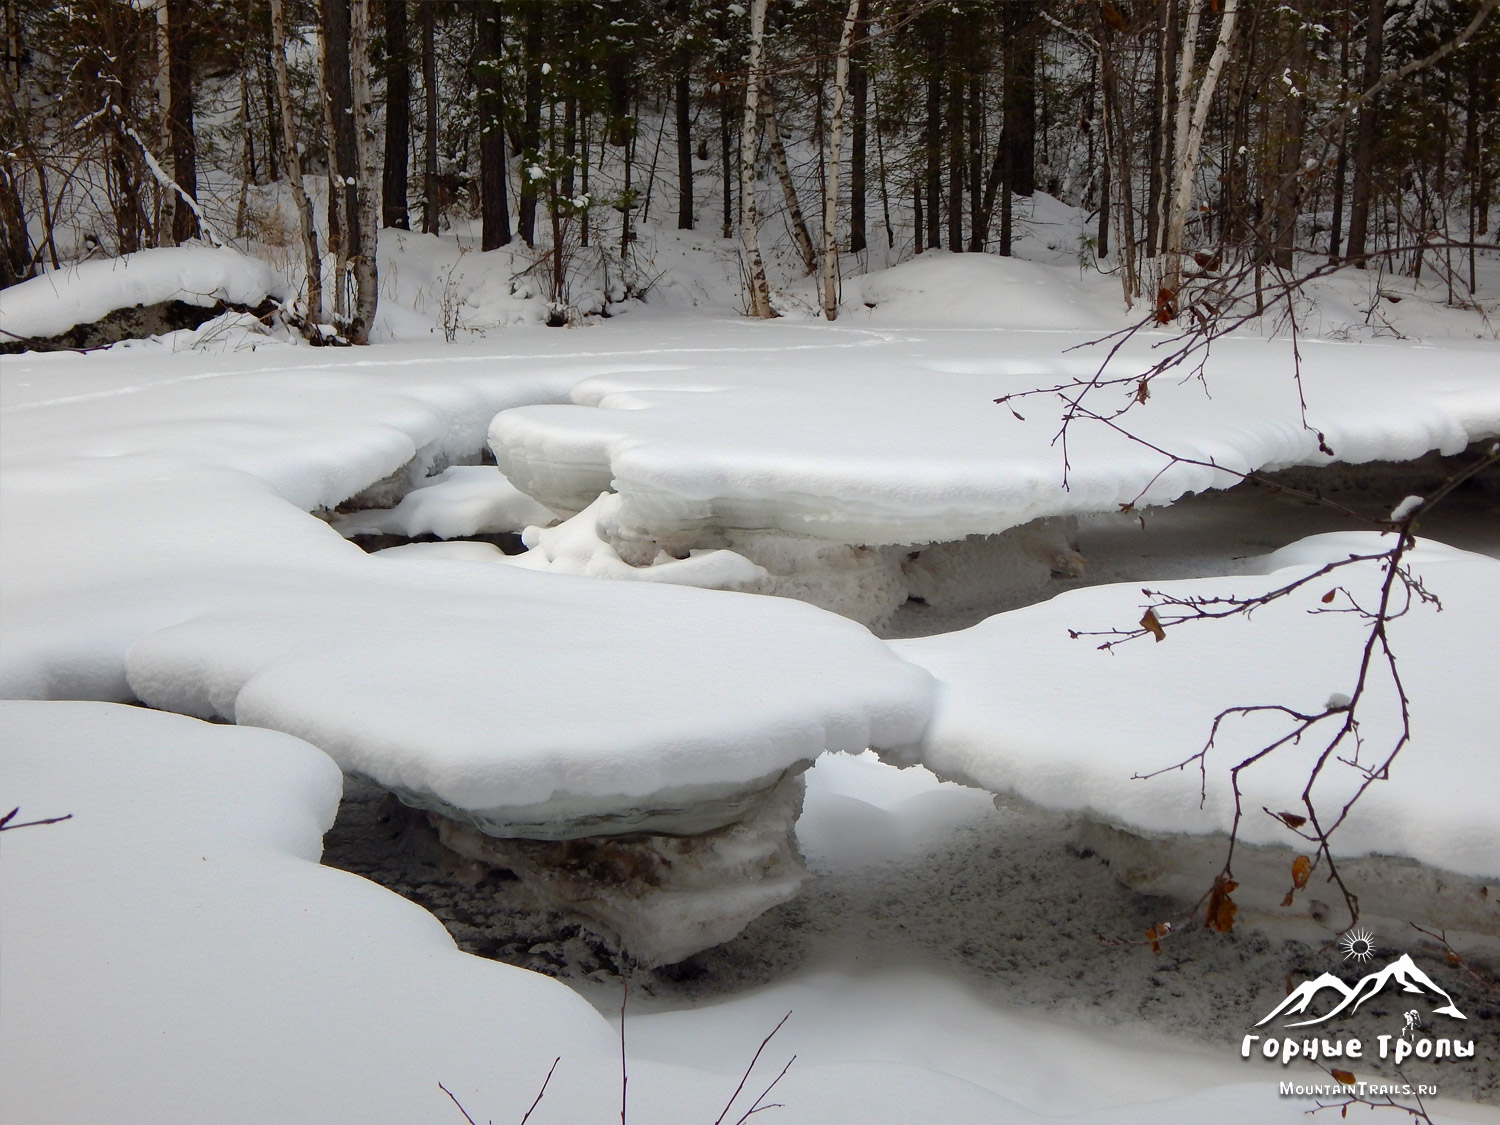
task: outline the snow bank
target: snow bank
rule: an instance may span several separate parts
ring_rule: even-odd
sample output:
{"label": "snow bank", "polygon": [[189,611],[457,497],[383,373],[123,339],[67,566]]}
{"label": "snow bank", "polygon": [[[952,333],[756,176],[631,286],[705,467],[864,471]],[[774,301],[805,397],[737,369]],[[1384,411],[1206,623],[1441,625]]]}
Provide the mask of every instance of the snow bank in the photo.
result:
{"label": "snow bank", "polygon": [[43,338],[58,335],[77,325],[92,323],[118,309],[176,301],[209,308],[220,302],[254,307],[269,298],[282,299],[288,294],[285,280],[267,264],[228,248],[187,246],[144,250],[118,258],[87,261],[36,277],[0,291],[0,329],[20,337]]}
{"label": "snow bank", "polygon": [[960,325],[967,328],[1000,328],[1021,330],[1074,329],[1090,330],[1117,327],[1126,322],[1123,314],[1110,315],[1102,310],[1114,308],[1076,282],[1066,271],[1017,258],[980,253],[953,254],[935,250],[906,263],[844,280],[841,315],[878,323]]}
{"label": "snow bank", "polygon": [[[1046,603],[1000,615],[964,632],[891,643],[901,656],[931,670],[941,683],[937,712],[919,757],[933,772],[1000,793],[1013,793],[1046,808],[1074,810],[1136,833],[1201,835],[1228,832],[1234,810],[1228,768],[1289,729],[1273,714],[1226,722],[1207,761],[1202,808],[1196,766],[1137,781],[1132,775],[1168,769],[1202,748],[1214,716],[1226,706],[1280,703],[1305,712],[1320,712],[1335,693],[1351,694],[1365,631],[1354,614],[1323,612],[1322,595],[1339,585],[1371,605],[1381,577],[1374,564],[1361,564],[1244,617],[1178,626],[1159,644],[1145,638],[1103,653],[1089,637],[1070,639],[1069,630],[1133,628],[1146,602],[1138,586],[1102,586],[1064,594]],[[1412,739],[1391,768],[1391,779],[1371,786],[1332,840],[1335,854],[1404,856],[1447,872],[1484,879],[1500,877],[1500,824],[1494,809],[1500,766],[1492,753],[1493,708],[1472,685],[1500,680],[1500,650],[1493,631],[1500,614],[1500,562],[1425,541],[1409,560],[1426,587],[1442,599],[1442,612],[1419,604],[1389,627],[1412,710]],[[1286,826],[1260,810],[1303,812],[1299,798],[1311,764],[1326,742],[1314,735],[1278,751],[1240,776],[1246,814],[1239,835],[1248,844],[1297,845]],[[1271,575],[1163,583],[1159,588],[1175,596],[1252,595],[1275,588],[1324,562],[1385,549],[1388,542],[1370,532],[1314,536],[1268,558]],[[1378,767],[1400,731],[1396,700],[1378,673],[1360,710],[1361,764]],[[1312,796],[1324,812],[1341,808],[1365,775],[1352,766],[1330,761]],[[1329,608],[1348,604],[1339,594]]]}
{"label": "snow bank", "polygon": [[[1046,395],[1015,404],[1024,421],[991,400],[1005,394],[1090,377],[1101,357],[1088,351],[1061,355],[1056,335],[1012,332],[1002,338],[982,332],[886,334],[836,326],[822,333],[826,348],[801,347],[792,331],[782,352],[766,358],[747,348],[728,358],[706,353],[692,370],[643,372],[583,379],[571,389],[571,404],[528,406],[500,413],[490,430],[491,446],[506,477],[550,508],[576,513],[608,489],[622,496],[617,519],[623,528],[659,538],[717,529],[759,529],[869,546],[945,542],[1000,532],[1041,517],[1115,511],[1124,503],[1165,504],[1191,491],[1228,487],[1242,471],[1330,463],[1301,421],[1289,347],[1281,341],[1221,340],[1208,364],[1206,382],[1161,380],[1128,422],[1143,439],[1201,464],[1175,463],[1105,427],[1080,422],[1069,432],[1067,488],[1057,438],[1060,404]],[[1309,418],[1342,461],[1407,460],[1434,449],[1453,454],[1474,440],[1500,433],[1500,384],[1466,351],[1304,343],[1302,369]],[[1112,369],[1127,374],[1156,360],[1149,333],[1123,349]],[[1113,388],[1094,401],[1099,410],[1122,407],[1133,388]]]}
{"label": "snow bank", "polygon": [[[606,1073],[615,1035],[587,1003],[552,980],[459,953],[440,924],[422,909],[357,877],[317,865],[321,834],[332,821],[341,790],[338,769],[316,749],[276,732],[208,726],[193,720],[100,703],[5,703],[0,714],[7,794],[30,816],[73,814],[68,822],[6,833],[3,855],[6,907],[0,915],[6,1018],[0,1026],[0,1073],[9,1115],[22,1120],[164,1122],[209,1115],[223,1122],[441,1120],[453,1109],[435,1083],[443,1080],[473,1107],[526,1107],[558,1053],[579,1071]],[[553,1110],[574,1120],[606,1117],[613,1093],[601,1084],[573,1079],[560,1067]]]}

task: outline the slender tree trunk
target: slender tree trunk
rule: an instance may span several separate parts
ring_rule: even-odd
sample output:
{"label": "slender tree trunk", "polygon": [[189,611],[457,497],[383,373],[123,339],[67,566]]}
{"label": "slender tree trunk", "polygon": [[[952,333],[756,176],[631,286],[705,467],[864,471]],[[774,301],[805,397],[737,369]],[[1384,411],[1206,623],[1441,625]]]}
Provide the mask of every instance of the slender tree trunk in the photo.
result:
{"label": "slender tree trunk", "polygon": [[678,169],[678,229],[687,230],[694,229],[693,149],[692,141],[691,94],[688,65],[684,60],[674,86],[675,102]]}
{"label": "slender tree trunk", "polygon": [[[542,90],[540,21],[545,15],[538,5],[530,5],[525,7],[524,24],[524,59],[525,73],[523,119],[521,138],[521,155],[523,164],[539,156]],[[535,224],[537,205],[537,187],[530,175],[523,171],[520,178],[518,229],[521,239],[530,247],[535,246]]]}
{"label": "slender tree trunk", "polygon": [[936,70],[939,62],[938,50],[935,42],[928,61],[934,72],[928,75],[924,142],[924,152],[926,167],[925,194],[927,246],[931,249],[940,247],[941,223],[940,208],[941,186],[941,96],[942,88],[941,79]]}
{"label": "slender tree trunk", "polygon": [[301,157],[298,148],[286,59],[286,27],[283,0],[269,0],[272,25],[272,59],[278,102],[282,159],[298,214],[303,244],[306,275],[305,313],[308,323],[316,324],[322,322],[322,265],[312,206],[305,190]]}
{"label": "slender tree trunk", "polygon": [[[191,4],[186,0],[168,0],[171,105],[169,121],[173,175],[174,180],[183,193],[197,201],[196,138],[194,126],[192,64],[194,30],[191,24]],[[193,209],[179,200],[173,211],[172,239],[177,245],[199,236],[198,221]]]}
{"label": "slender tree trunk", "polygon": [[759,135],[759,109],[760,93],[764,80],[762,59],[764,46],[767,0],[750,0],[750,38],[745,105],[742,128],[739,165],[741,200],[741,237],[748,292],[748,311],[751,316],[764,319],[775,315],[770,303],[768,282],[758,240],[759,222],[755,181]]}
{"label": "slender tree trunk", "polygon": [[983,187],[983,152],[984,146],[983,81],[979,68],[980,60],[971,57],[967,99],[968,141],[967,147],[968,165],[966,177],[969,191],[970,235],[967,247],[969,252],[982,252],[987,238],[987,232],[984,226]]}
{"label": "slender tree trunk", "polygon": [[423,233],[437,234],[439,230],[440,211],[437,198],[437,155],[438,103],[434,5],[425,2],[419,4],[422,52],[421,56],[424,96],[423,177]]}
{"label": "slender tree trunk", "polygon": [[818,259],[790,172],[786,151],[780,135],[775,106],[768,89],[764,94],[765,107],[762,117],[776,174],[781,187],[787,208],[789,222],[807,275],[814,275],[818,268]]}
{"label": "slender tree trunk", "polygon": [[[867,246],[866,215],[867,177],[867,127],[868,75],[861,61],[864,52],[861,45],[851,49],[849,83],[852,106],[850,175],[850,225],[849,248],[851,253],[863,252]],[[861,20],[864,13],[865,3],[859,5]]]}
{"label": "slender tree trunk", "polygon": [[382,226],[408,230],[410,228],[407,202],[410,143],[411,79],[406,0],[384,0],[382,6],[386,47],[386,83],[383,180],[382,185]]}
{"label": "slender tree trunk", "polygon": [[721,84],[719,93],[722,202],[722,237],[727,240],[734,236],[734,213],[732,196],[733,174],[733,138],[728,86]]}
{"label": "slender tree trunk", "polygon": [[1186,222],[1204,129],[1215,88],[1229,53],[1238,12],[1238,0],[1225,0],[1215,48],[1198,86],[1196,103],[1192,97],[1194,73],[1194,46],[1204,0],[1190,0],[1178,87],[1179,108],[1175,144],[1175,180],[1166,232],[1165,262],[1157,299],[1157,319],[1164,323],[1176,316]]}
{"label": "slender tree trunk", "polygon": [[378,234],[380,227],[380,204],[378,156],[379,147],[374,124],[374,104],[370,80],[373,67],[370,9],[371,0],[350,0],[350,84],[353,132],[355,136],[357,163],[356,206],[358,241],[352,260],[356,286],[355,308],[350,327],[350,340],[357,345],[368,344],[378,302]]}
{"label": "slender tree trunk", "polygon": [[488,251],[506,245],[511,241],[501,79],[502,73],[502,6],[493,0],[478,5],[477,55],[474,66],[479,126],[481,228],[481,250]]}
{"label": "slender tree trunk", "polygon": [[965,52],[963,42],[970,30],[960,25],[950,29],[947,39],[945,55],[946,72],[945,76],[946,96],[945,117],[947,181],[946,217],[948,250],[954,253],[964,252],[965,247],[963,232],[964,204],[964,183],[967,164],[965,150],[965,101],[966,83],[963,64]]}
{"label": "slender tree trunk", "polygon": [[1292,82],[1279,82],[1275,147],[1275,193],[1272,201],[1271,230],[1271,260],[1279,269],[1290,270],[1293,266],[1296,221],[1302,199],[1303,183],[1301,171],[1305,108],[1307,41],[1304,0],[1283,0],[1290,10],[1285,74]]}
{"label": "slender tree trunk", "polygon": [[352,93],[350,87],[350,0],[321,0],[325,121],[328,134],[330,187],[329,192],[329,236],[336,259],[334,278],[334,319],[346,322],[353,316],[350,269],[352,257],[359,252],[358,205],[356,190],[358,160],[354,135]]}
{"label": "slender tree trunk", "polygon": [[[1368,256],[1366,252],[1370,206],[1373,192],[1374,151],[1379,107],[1371,100],[1363,103],[1358,114],[1350,204],[1350,224],[1346,260],[1360,268],[1366,268]],[[1381,73],[1385,0],[1369,0],[1362,88],[1368,90],[1378,82]]]}
{"label": "slender tree trunk", "polygon": [[[1337,156],[1333,179],[1332,212],[1328,259],[1330,265],[1339,263],[1344,213],[1345,195],[1349,153],[1347,123],[1339,128]],[[1346,18],[1340,45],[1339,88],[1341,97],[1347,96],[1349,75],[1349,52],[1353,21]]]}
{"label": "slender tree trunk", "polygon": [[822,310],[826,319],[832,321],[838,317],[838,251],[836,233],[837,206],[845,111],[850,69],[850,52],[862,0],[850,0],[843,26],[835,62],[835,72],[827,146],[822,233]]}

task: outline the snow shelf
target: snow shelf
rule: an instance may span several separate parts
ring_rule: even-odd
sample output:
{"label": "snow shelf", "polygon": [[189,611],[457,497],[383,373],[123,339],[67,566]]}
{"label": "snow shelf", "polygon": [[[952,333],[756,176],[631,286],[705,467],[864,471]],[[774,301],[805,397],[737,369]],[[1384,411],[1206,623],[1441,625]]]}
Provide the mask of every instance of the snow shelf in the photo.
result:
{"label": "snow shelf", "polygon": [[[940,682],[938,707],[919,757],[941,776],[1056,809],[1071,810],[1138,838],[1207,838],[1220,863],[1234,810],[1229,768],[1291,728],[1284,714],[1264,713],[1224,722],[1201,779],[1196,763],[1172,770],[1203,747],[1216,713],[1236,705],[1282,704],[1305,713],[1319,713],[1338,695],[1352,694],[1367,626],[1349,607],[1348,593],[1321,598],[1336,587],[1373,605],[1382,575],[1376,563],[1358,563],[1244,617],[1177,625],[1157,644],[1148,636],[1103,652],[1095,647],[1104,638],[1070,637],[1069,631],[1132,629],[1149,601],[1135,585],[1094,586],[994,618],[963,632],[891,643],[897,653],[933,672]],[[1495,622],[1500,619],[1500,561],[1422,540],[1407,561],[1443,607],[1417,604],[1388,626],[1411,708],[1411,740],[1392,765],[1389,780],[1372,784],[1331,840],[1336,856],[1394,856],[1428,866],[1462,899],[1453,926],[1500,934],[1500,908],[1482,886],[1500,877],[1500,823],[1494,803],[1500,784],[1491,699],[1475,686],[1500,681]],[[1340,718],[1335,716],[1239,775],[1245,815],[1238,832],[1242,844],[1307,851],[1308,845],[1264,809],[1305,813],[1300,797],[1310,769]],[[1332,561],[1386,550],[1391,540],[1373,533],[1333,533],[1303,540],[1265,558],[1266,574],[1162,583],[1152,588],[1174,596],[1258,596]],[[1397,699],[1377,665],[1359,710],[1360,764],[1376,768],[1391,751],[1401,730]],[[1330,760],[1312,794],[1325,818],[1341,809],[1366,776],[1351,764]],[[1273,892],[1277,900],[1290,884],[1288,850]],[[1188,891],[1170,882],[1162,859],[1153,889]],[[1145,842],[1133,851],[1137,865],[1154,846]],[[1140,781],[1134,775],[1168,771]]]}
{"label": "snow shelf", "polygon": [[[0,1078],[10,1119],[154,1125],[212,1118],[230,1125],[302,1121],[401,1123],[461,1119],[440,1081],[478,1118],[520,1118],[560,1056],[537,1117],[555,1121],[602,1121],[619,1112],[619,1042],[615,1029],[570,988],[540,975],[460,953],[439,922],[419,907],[359,877],[317,865],[321,836],[333,819],[340,793],[340,771],[319,751],[280,732],[206,725],[195,720],[111,704],[0,702],[0,762],[9,798],[22,802],[22,820],[71,813],[69,821],[7,832],[0,857],[5,907],[0,913],[0,982],[7,1016],[0,1024]],[[853,1104],[859,1121],[915,1121],[930,1106],[955,1123],[1034,1118],[1000,1095],[923,1066],[839,1062],[795,1066],[779,1089],[787,1123],[834,1122]],[[634,1056],[629,1061],[630,1116],[652,1121],[713,1121],[766,1028],[755,1026],[727,1048],[724,1065],[696,1069]]]}
{"label": "snow shelf", "polygon": [[[1169,377],[1154,382],[1150,400],[1127,415],[1133,432],[1161,448],[1208,464],[1168,464],[1162,455],[1101,425],[1075,424],[1069,435],[1067,488],[1057,436],[1061,403],[1049,394],[1015,403],[1023,422],[993,398],[1093,376],[1104,349],[1063,350],[1089,340],[1088,333],[956,331],[933,327],[903,331],[839,326],[826,331],[827,348],[789,346],[769,357],[748,346],[726,357],[706,352],[690,371],[648,371],[580,380],[566,405],[530,405],[500,413],[489,434],[501,471],[522,490],[559,512],[579,512],[605,490],[620,493],[620,525],[664,539],[723,529],[760,529],[866,546],[947,542],[1005,531],[1040,517],[1116,511],[1121,503],[1166,504],[1186,493],[1235,484],[1234,472],[1329,463],[1314,432],[1301,424],[1290,344],[1239,338],[1217,342],[1202,381]],[[1309,419],[1342,461],[1407,460],[1434,449],[1450,454],[1500,431],[1500,385],[1468,350],[1302,342],[1302,380]],[[1159,359],[1160,334],[1146,333],[1123,347],[1109,372],[1129,376]],[[1134,387],[1100,391],[1094,407],[1108,412],[1125,405]]]}
{"label": "snow shelf", "polygon": [[395,362],[396,374],[364,360],[352,370],[195,374],[175,379],[172,363],[103,355],[35,365],[129,374],[130,386],[17,404],[5,414],[3,591],[8,639],[0,659],[0,696],[140,700],[168,709],[288,730],[331,752],[343,766],[425,805],[499,833],[557,838],[569,820],[639,830],[708,802],[719,802],[728,823],[736,805],[823,750],[904,745],[919,737],[927,716],[930,679],[850,622],[796,603],[647,583],[611,583],[462,560],[365,554],[304,509],[332,505],[401,466],[474,451],[485,420],[508,398],[547,393],[544,378],[451,375],[436,381]]}
{"label": "snow shelf", "polygon": [[287,289],[285,280],[267,264],[228,248],[187,246],[150,249],[116,258],[91,260],[46,273],[0,292],[0,328],[12,335],[37,339],[59,335],[76,326],[95,322],[117,310],[177,301],[210,308],[222,303],[253,308],[269,298],[284,299]]}

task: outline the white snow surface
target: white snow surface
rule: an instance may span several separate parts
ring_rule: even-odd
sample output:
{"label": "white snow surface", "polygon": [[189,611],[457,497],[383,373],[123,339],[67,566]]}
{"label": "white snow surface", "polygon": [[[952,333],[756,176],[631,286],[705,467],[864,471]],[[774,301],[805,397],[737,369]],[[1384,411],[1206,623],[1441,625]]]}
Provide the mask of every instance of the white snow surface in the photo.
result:
{"label": "white snow surface", "polygon": [[[703,528],[766,529],[870,546],[950,541],[1002,531],[1044,516],[1117,511],[1121,504],[1165,504],[1187,493],[1232,485],[1237,472],[1329,463],[1313,430],[1320,430],[1341,461],[1406,460],[1435,449],[1450,454],[1500,431],[1500,390],[1491,354],[1458,342],[1442,349],[1396,344],[1300,343],[1308,426],[1301,421],[1290,345],[1284,340],[1230,339],[1216,343],[1203,383],[1182,373],[1160,378],[1124,421],[1144,441],[1200,463],[1175,462],[1103,425],[1080,419],[1069,431],[1067,488],[1057,439],[1061,403],[1054,393],[1014,402],[1021,419],[992,401],[999,396],[1093,377],[1104,349],[1063,350],[1091,339],[1087,333],[853,327],[841,323],[819,329],[723,323],[722,339],[740,343],[726,356],[703,351],[689,369],[642,370],[581,380],[570,391],[570,403],[518,407],[499,414],[490,430],[491,445],[504,474],[524,491],[559,511],[579,511],[604,490],[619,492],[621,526],[663,536]],[[1163,335],[1147,332],[1122,347],[1109,372],[1129,375],[1159,359]],[[1087,402],[1106,413],[1127,405],[1135,386],[1100,390]],[[937,263],[951,270],[967,255]]]}
{"label": "white snow surface", "polygon": [[[6,785],[28,818],[72,813],[70,821],[7,833],[1,858],[0,979],[7,1015],[0,1023],[0,1080],[9,1114],[21,1120],[159,1125],[212,1118],[227,1123],[355,1120],[379,1125],[459,1119],[439,1081],[479,1120],[519,1120],[556,1057],[561,1057],[535,1120],[603,1122],[619,1112],[616,1030],[562,983],[460,952],[429,913],[372,883],[314,862],[340,793],[339,771],[319,751],[279,732],[207,725],[191,719],[103,703],[0,702],[0,755]],[[792,1125],[1067,1121],[1112,1125],[1226,1118],[1249,1125],[1301,1121],[1307,1100],[1276,1098],[1275,1079],[1311,1080],[1312,1070],[1251,1067],[1223,1052],[1183,1047],[1148,1033],[1104,1032],[1006,1012],[926,967],[858,965],[857,958],[704,1009],[632,1015],[626,1027],[632,1121],[713,1121],[758,1043],[788,1008],[794,1015],[766,1051],[736,1115],[794,1052],[798,1057],[776,1090],[774,1120]],[[919,795],[891,803],[878,792],[891,786],[840,770],[828,796],[871,801],[915,826],[934,822],[931,809],[907,818],[905,808],[940,796],[910,772],[895,789]],[[1495,1110],[1447,1102],[1437,1120],[1495,1121]]]}
{"label": "white snow surface", "polygon": [[467,559],[366,555],[306,510],[330,506],[404,467],[418,481],[434,459],[476,454],[489,417],[511,402],[545,400],[597,363],[573,355],[547,372],[546,345],[566,353],[564,334],[541,334],[539,355],[517,374],[500,373],[508,354],[494,349],[445,356],[441,375],[421,348],[325,357],[289,347],[215,359],[221,366],[204,372],[201,357],[120,353],[7,360],[0,570],[7,642],[0,654],[0,696],[124,700],[295,732],[379,783],[462,810],[530,805],[556,796],[620,799],[628,807],[661,788],[744,786],[827,750],[903,745],[917,740],[929,714],[930,678],[854,624],[803,604],[659,584],[601,582]]}
{"label": "white snow surface", "polygon": [[858,320],[902,324],[943,324],[954,326],[1031,330],[1117,327],[1127,321],[1121,305],[1104,303],[1066,271],[1013,257],[988,254],[931,252],[897,266],[845,279],[841,314]]}
{"label": "white snow surface", "polygon": [[[1367,626],[1349,607],[1348,593],[1321,602],[1330,589],[1346,590],[1374,606],[1382,574],[1375,563],[1355,563],[1245,617],[1173,626],[1160,644],[1146,636],[1106,652],[1095,647],[1104,637],[1070,637],[1069,630],[1133,629],[1149,602],[1138,585],[1108,585],[1072,591],[1045,603],[998,615],[962,632],[891,643],[901,656],[931,670],[940,682],[937,710],[919,757],[935,773],[1052,808],[1076,811],[1137,832],[1202,834],[1228,832],[1233,820],[1229,768],[1292,728],[1285,716],[1264,713],[1226,721],[1205,764],[1202,808],[1198,765],[1170,770],[1203,747],[1215,715],[1226,707],[1277,703],[1316,714],[1335,696],[1352,694]],[[1500,828],[1493,797],[1500,789],[1500,762],[1493,753],[1493,701],[1475,685],[1500,682],[1500,561],[1423,540],[1406,560],[1443,609],[1417,604],[1388,626],[1411,707],[1411,740],[1392,765],[1389,780],[1372,784],[1331,840],[1335,855],[1402,855],[1440,869],[1483,878],[1500,877]],[[1298,845],[1299,839],[1261,808],[1305,814],[1299,798],[1312,764],[1341,718],[1336,716],[1239,775],[1245,814],[1238,833],[1244,843]],[[1265,558],[1266,574],[1153,584],[1152,589],[1176,596],[1257,596],[1339,559],[1385,551],[1392,541],[1374,533],[1349,532],[1309,537]],[[1376,663],[1359,710],[1362,765],[1377,768],[1395,746],[1401,730],[1397,697]],[[1325,818],[1341,809],[1365,776],[1351,765],[1331,760],[1312,794]]]}
{"label": "white snow surface", "polygon": [[483,534],[518,532],[532,525],[546,526],[555,520],[554,514],[518,490],[493,466],[455,466],[419,483],[392,508],[354,511],[333,520],[333,526],[347,538],[370,534],[393,534],[413,538],[429,534],[443,540]]}
{"label": "white snow surface", "polygon": [[149,249],[117,258],[89,260],[40,275],[0,291],[0,329],[18,336],[41,338],[58,335],[77,325],[93,323],[115,310],[176,300],[210,308],[218,302],[254,307],[268,298],[284,299],[288,291],[284,278],[266,263],[226,247],[184,246]]}

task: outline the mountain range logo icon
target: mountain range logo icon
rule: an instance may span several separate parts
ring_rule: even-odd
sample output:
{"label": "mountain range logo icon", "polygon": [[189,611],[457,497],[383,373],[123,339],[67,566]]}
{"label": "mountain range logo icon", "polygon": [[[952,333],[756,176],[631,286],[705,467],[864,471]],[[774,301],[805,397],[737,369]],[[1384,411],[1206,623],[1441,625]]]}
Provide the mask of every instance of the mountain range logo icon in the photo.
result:
{"label": "mountain range logo icon", "polygon": [[1321,1023],[1343,1014],[1354,1012],[1366,1001],[1393,983],[1399,984],[1403,992],[1441,998],[1444,1003],[1432,1012],[1463,1020],[1467,1018],[1457,1007],[1451,996],[1412,961],[1409,955],[1403,954],[1400,958],[1350,985],[1328,972],[1298,986],[1270,1013],[1255,1025],[1259,1027],[1282,1015],[1298,1016],[1306,1013],[1316,998],[1330,990],[1342,998],[1335,1007],[1324,1015],[1288,1023],[1283,1026],[1296,1027]]}

